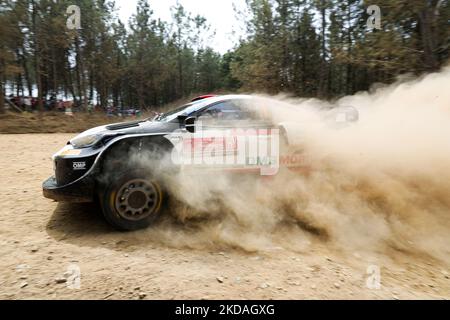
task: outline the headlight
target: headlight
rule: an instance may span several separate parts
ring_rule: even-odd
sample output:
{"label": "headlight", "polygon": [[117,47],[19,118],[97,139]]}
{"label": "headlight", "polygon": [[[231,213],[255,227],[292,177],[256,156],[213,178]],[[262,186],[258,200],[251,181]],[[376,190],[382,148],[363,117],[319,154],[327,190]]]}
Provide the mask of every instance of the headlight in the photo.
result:
{"label": "headlight", "polygon": [[94,145],[102,139],[102,135],[93,134],[93,135],[80,136],[75,138],[70,141],[73,147],[78,148],[85,148],[90,147]]}

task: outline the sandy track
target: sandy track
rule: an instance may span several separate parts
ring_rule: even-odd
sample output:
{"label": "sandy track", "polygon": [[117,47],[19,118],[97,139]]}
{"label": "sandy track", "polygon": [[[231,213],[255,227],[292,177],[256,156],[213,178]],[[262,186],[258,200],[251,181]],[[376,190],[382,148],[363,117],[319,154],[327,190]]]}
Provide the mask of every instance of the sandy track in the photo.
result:
{"label": "sandy track", "polygon": [[[119,233],[114,231],[104,222],[95,206],[58,204],[42,197],[41,182],[52,174],[51,154],[59,149],[73,135],[61,134],[31,134],[27,135],[0,135],[0,202],[0,299],[229,299],[405,299],[417,298],[434,299],[448,299],[450,295],[449,269],[444,263],[406,254],[398,253],[394,259],[378,254],[359,254],[333,251],[321,242],[313,243],[301,252],[292,252],[281,249],[265,252],[249,254],[229,249],[192,250],[168,247],[152,240],[152,229],[133,233]],[[65,283],[57,283],[70,265],[77,265],[81,271],[81,289],[69,289]],[[379,265],[382,272],[382,286],[380,290],[371,290],[366,287],[368,265]]]}

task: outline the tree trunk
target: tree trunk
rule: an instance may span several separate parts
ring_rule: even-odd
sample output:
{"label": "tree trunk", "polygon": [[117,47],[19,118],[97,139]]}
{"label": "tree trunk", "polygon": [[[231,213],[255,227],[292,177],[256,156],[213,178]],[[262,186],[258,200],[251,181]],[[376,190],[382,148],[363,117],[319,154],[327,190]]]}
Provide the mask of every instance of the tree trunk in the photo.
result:
{"label": "tree trunk", "polygon": [[351,16],[351,3],[348,3],[347,8],[347,21],[348,25],[347,36],[347,45],[348,47],[347,52],[348,60],[347,58],[346,75],[346,94],[349,95],[353,93],[353,82],[352,73],[353,69],[352,66],[351,61],[353,61],[352,53],[353,41],[352,37]]}
{"label": "tree trunk", "polygon": [[33,94],[33,90],[32,83],[30,75],[30,72],[27,63],[28,56],[27,58],[26,52],[24,46],[22,46],[22,51],[23,55],[21,57],[22,67],[24,71],[24,76],[26,84],[26,87],[28,91],[28,96],[32,96]]}
{"label": "tree trunk", "polygon": [[184,95],[184,90],[183,81],[184,83],[183,74],[183,59],[181,55],[181,53],[179,53],[178,56],[178,67],[179,85],[179,97],[183,97]]}
{"label": "tree trunk", "polygon": [[76,55],[76,63],[77,75],[79,87],[79,94],[80,102],[82,105],[83,110],[87,110],[87,104],[86,79],[84,70],[83,61],[80,44],[79,41],[80,41],[78,36],[77,35],[75,39]]}
{"label": "tree trunk", "polygon": [[435,71],[438,67],[438,62],[435,53],[436,45],[434,27],[433,28],[434,17],[435,13],[433,8],[425,8],[419,13],[419,17],[420,33],[421,41],[424,52],[423,56],[425,67],[428,71]]}
{"label": "tree trunk", "polygon": [[67,91],[69,91],[72,96],[72,97],[75,101],[76,97],[76,94],[74,84],[75,83],[73,80],[72,73],[68,62],[68,58],[66,56],[65,61],[67,71],[64,75],[63,79],[65,87],[65,93],[67,97]]}
{"label": "tree trunk", "polygon": [[52,84],[52,90],[51,94],[56,93],[54,94],[58,94],[59,93],[58,82],[58,78],[57,73],[58,75],[57,68],[57,60],[55,50],[53,47],[51,51],[52,57],[52,77],[53,75]]}
{"label": "tree trunk", "polygon": [[0,60],[0,114],[4,113],[5,101],[5,93],[3,83],[4,79],[3,78],[3,62],[4,61]]}
{"label": "tree trunk", "polygon": [[90,66],[89,77],[89,101],[92,102],[94,97],[94,72],[92,66]]}
{"label": "tree trunk", "polygon": [[327,62],[326,57],[327,59],[326,38],[326,30],[327,26],[326,15],[326,4],[324,0],[322,0],[321,6],[321,13],[322,23],[321,21],[322,27],[322,36],[321,42],[322,42],[321,46],[322,56],[322,65],[320,73],[319,92],[319,96],[323,97],[327,95],[327,82],[326,78],[328,73],[327,70]]}
{"label": "tree trunk", "polygon": [[23,95],[23,91],[22,78],[22,74],[20,73],[17,74],[16,83],[16,96],[20,96]]}
{"label": "tree trunk", "polygon": [[138,97],[138,105],[140,110],[143,110],[144,106],[144,88],[143,84],[144,78],[140,73],[139,80],[137,93]]}
{"label": "tree trunk", "polygon": [[34,35],[34,43],[35,63],[36,81],[38,92],[38,110],[43,112],[43,100],[42,81],[41,66],[41,62],[39,42],[39,37],[37,23],[37,15],[38,15],[36,2],[33,0],[32,3],[33,8],[32,15],[32,19]]}

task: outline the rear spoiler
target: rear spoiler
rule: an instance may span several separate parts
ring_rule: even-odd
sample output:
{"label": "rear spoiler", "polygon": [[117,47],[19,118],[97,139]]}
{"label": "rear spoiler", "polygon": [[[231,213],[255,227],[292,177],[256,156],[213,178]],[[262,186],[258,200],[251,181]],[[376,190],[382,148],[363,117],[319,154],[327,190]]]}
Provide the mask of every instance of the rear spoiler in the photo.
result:
{"label": "rear spoiler", "polygon": [[202,100],[209,98],[216,97],[216,95],[205,95],[197,97],[190,101],[193,102],[194,102]]}

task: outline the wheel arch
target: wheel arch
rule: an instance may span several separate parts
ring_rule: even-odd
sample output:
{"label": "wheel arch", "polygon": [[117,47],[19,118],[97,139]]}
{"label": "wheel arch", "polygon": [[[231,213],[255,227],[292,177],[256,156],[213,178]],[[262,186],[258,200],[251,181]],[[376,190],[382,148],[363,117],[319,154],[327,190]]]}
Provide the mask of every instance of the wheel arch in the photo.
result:
{"label": "wheel arch", "polygon": [[280,138],[284,139],[284,140],[288,146],[290,144],[290,140],[288,134],[288,132],[286,128],[286,124],[282,123],[278,124],[279,134],[280,132]]}
{"label": "wheel arch", "polygon": [[[141,135],[139,136],[127,136],[121,137],[110,142],[100,154],[96,160],[96,177],[100,176],[108,169],[106,165],[107,161],[116,154],[120,155],[120,153],[122,157],[130,157],[130,152],[137,152],[137,155],[145,151],[145,146],[151,143],[155,143],[160,146],[168,152],[170,152],[175,146],[163,135]],[[123,158],[118,160],[118,162],[123,161]]]}

